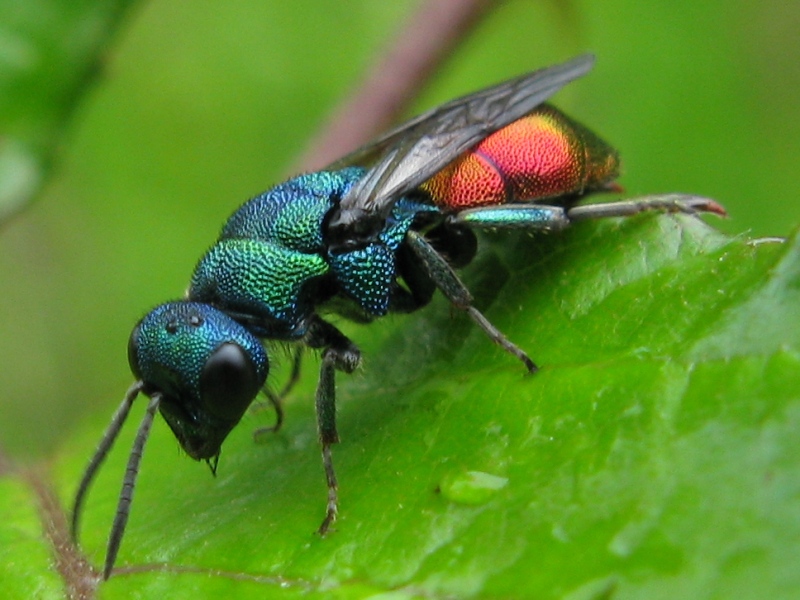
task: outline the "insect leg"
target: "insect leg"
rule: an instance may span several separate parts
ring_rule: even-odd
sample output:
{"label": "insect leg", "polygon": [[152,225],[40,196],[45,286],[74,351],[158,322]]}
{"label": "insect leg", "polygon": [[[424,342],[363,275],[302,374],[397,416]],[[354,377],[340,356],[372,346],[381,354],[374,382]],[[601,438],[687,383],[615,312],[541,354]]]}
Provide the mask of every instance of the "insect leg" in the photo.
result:
{"label": "insect leg", "polygon": [[466,226],[471,228],[494,229],[523,229],[543,231],[556,231],[569,227],[570,221],[564,208],[555,206],[532,204],[508,204],[498,206],[482,207],[464,210],[447,218],[450,224]]}
{"label": "insect leg", "polygon": [[[260,443],[265,440],[266,435],[279,431],[284,420],[284,413],[282,403],[286,396],[290,393],[294,386],[299,381],[302,359],[302,346],[298,345],[293,349],[293,360],[292,369],[289,377],[282,390],[278,394],[266,388],[264,392],[267,397],[269,403],[275,411],[276,415],[276,421],[274,425],[269,427],[263,427],[256,429],[253,433],[254,441]],[[263,407],[263,401],[257,409]]]}
{"label": "insect leg", "polygon": [[723,216],[727,216],[725,209],[719,203],[707,198],[696,196],[680,194],[665,194],[618,202],[589,204],[570,208],[567,212],[567,216],[570,221],[611,217],[618,217],[631,216],[641,212],[652,211],[677,212],[688,214],[695,214],[701,212],[708,212]]}
{"label": "insect leg", "polygon": [[723,216],[727,214],[722,206],[716,202],[707,198],[680,194],[666,194],[625,201],[587,204],[566,209],[556,206],[533,204],[510,204],[464,210],[447,218],[449,223],[473,228],[496,229],[524,229],[542,231],[557,231],[568,227],[571,223],[582,220],[629,216],[648,211],[679,212],[687,214],[695,214],[701,212],[710,212]]}
{"label": "insect leg", "polygon": [[339,441],[336,425],[335,384],[335,370],[351,373],[357,368],[361,361],[360,351],[351,341],[332,325],[318,318],[311,325],[306,343],[311,347],[323,348],[320,375],[316,395],[316,408],[319,436],[322,447],[322,456],[328,491],[326,515],[318,531],[321,535],[325,534],[336,518],[338,510],[338,485],[332,459],[331,446]]}
{"label": "insect leg", "polygon": [[538,368],[524,351],[511,342],[472,305],[473,299],[469,291],[443,257],[417,232],[410,230],[406,236],[406,241],[419,259],[427,272],[436,285],[456,307],[465,311],[473,320],[490,338],[494,342],[523,362],[529,372],[535,372]]}
{"label": "insect leg", "polygon": [[289,377],[279,395],[280,400],[283,400],[291,391],[299,380],[301,371],[302,359],[302,345],[298,345],[294,347],[292,369]]}
{"label": "insect leg", "polygon": [[262,389],[267,398],[267,402],[260,401],[257,406],[252,407],[253,412],[259,412],[266,407],[267,403],[273,407],[276,415],[276,419],[274,425],[265,427],[256,428],[253,432],[253,441],[258,444],[265,443],[268,435],[278,432],[282,425],[284,418],[284,413],[282,405],[283,396],[274,392],[269,389]]}

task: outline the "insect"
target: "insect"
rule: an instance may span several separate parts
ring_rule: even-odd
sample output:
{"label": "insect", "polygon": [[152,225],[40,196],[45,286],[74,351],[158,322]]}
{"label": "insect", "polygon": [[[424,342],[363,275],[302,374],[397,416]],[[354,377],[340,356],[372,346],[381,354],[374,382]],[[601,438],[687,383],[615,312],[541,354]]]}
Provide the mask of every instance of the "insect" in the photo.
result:
{"label": "insect", "polygon": [[[265,389],[270,364],[263,342],[280,341],[321,351],[321,363],[316,395],[316,413],[328,490],[326,513],[318,532],[325,534],[337,515],[339,494],[330,447],[339,441],[335,411],[335,372],[353,373],[362,359],[358,347],[322,316],[332,312],[365,323],[390,313],[410,313],[428,305],[436,289],[471,318],[497,344],[521,361],[529,373],[538,369],[525,352],[509,340],[472,305],[472,296],[453,270],[470,262],[476,251],[475,229],[523,229],[533,232],[560,230],[579,220],[630,215],[649,210],[726,213],[719,204],[705,198],[673,195],[610,203],[577,205],[579,198],[594,191],[615,190],[619,164],[617,152],[588,129],[543,102],[568,83],[588,73],[595,59],[588,54],[560,65],[534,72],[452,101],[416,117],[321,171],[292,178],[245,203],[227,220],[217,241],[197,263],[186,298],[157,306],[136,325],[129,340],[129,364],[137,380],[128,391],[83,475],[74,502],[71,533],[76,540],[82,507],[91,482],[113,444],[138,394],[151,398],[131,450],[106,553],[104,577],[110,576],[126,527],[142,452],[156,413],[160,412],[188,455],[207,462],[215,473],[222,443],[262,389],[276,410],[276,430],[282,421],[281,397]],[[295,353],[295,375],[299,368],[300,352]]]}

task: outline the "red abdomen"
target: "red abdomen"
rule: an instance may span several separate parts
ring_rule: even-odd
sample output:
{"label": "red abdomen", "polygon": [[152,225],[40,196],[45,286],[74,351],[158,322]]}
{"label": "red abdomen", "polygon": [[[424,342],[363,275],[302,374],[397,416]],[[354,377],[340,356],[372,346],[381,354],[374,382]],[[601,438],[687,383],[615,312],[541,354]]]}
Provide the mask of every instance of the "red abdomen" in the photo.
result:
{"label": "red abdomen", "polygon": [[617,152],[592,132],[549,105],[542,105],[531,113],[492,134],[425,183],[422,187],[439,207],[456,211],[474,207],[517,202],[530,202],[606,189],[619,174],[619,158]]}

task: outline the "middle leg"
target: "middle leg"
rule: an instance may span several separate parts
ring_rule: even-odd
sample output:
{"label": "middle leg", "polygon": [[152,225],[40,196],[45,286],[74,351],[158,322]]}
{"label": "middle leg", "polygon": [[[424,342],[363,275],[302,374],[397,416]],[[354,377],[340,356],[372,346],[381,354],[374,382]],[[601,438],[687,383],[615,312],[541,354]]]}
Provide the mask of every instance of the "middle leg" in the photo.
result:
{"label": "middle leg", "polygon": [[339,439],[336,422],[335,383],[335,370],[351,374],[361,363],[361,353],[354,343],[331,324],[317,317],[310,327],[306,342],[312,348],[323,348],[320,375],[316,396],[316,408],[319,437],[322,448],[322,457],[328,491],[326,515],[318,530],[321,535],[325,534],[335,520],[338,512],[338,485],[333,464],[331,448]]}

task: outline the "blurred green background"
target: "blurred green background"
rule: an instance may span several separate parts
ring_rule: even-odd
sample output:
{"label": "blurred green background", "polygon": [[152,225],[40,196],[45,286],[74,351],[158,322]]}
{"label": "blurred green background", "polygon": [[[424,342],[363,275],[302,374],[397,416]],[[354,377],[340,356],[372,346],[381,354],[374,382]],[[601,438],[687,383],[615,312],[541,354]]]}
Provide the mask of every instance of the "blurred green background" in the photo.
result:
{"label": "blurred green background", "polygon": [[[135,321],[153,305],[181,295],[196,260],[215,237],[224,219],[245,199],[281,180],[319,124],[377,57],[419,2],[241,0],[235,3],[153,0],[131,10],[107,57],[99,81],[81,103],[60,152],[55,174],[38,201],[0,230],[0,445],[20,458],[45,455],[91,413],[93,428],[106,421],[130,382],[126,356],[127,337]],[[624,162],[623,184],[629,195],[678,191],[710,195],[727,205],[732,218],[719,226],[730,232],[757,236],[786,234],[800,222],[795,176],[800,159],[800,118],[796,107],[800,86],[800,3],[771,0],[678,0],[668,3],[645,3],[634,0],[581,1],[569,3],[510,0],[501,4],[443,67],[418,101],[419,110],[518,73],[560,61],[587,50],[599,56],[593,74],[561,93],[555,102],[620,148]],[[402,327],[402,319],[360,330],[355,338],[368,354],[376,327]]]}

